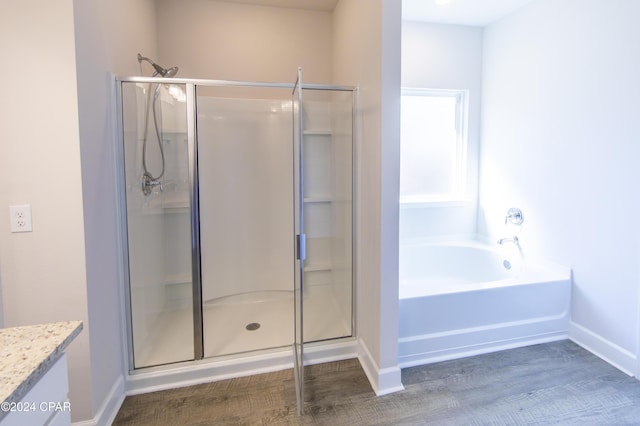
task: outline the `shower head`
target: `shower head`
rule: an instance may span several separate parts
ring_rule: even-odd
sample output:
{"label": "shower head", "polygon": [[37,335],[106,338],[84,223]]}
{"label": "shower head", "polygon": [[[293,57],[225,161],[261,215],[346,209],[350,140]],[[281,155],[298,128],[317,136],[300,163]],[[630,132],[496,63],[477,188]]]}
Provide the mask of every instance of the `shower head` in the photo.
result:
{"label": "shower head", "polygon": [[162,76],[167,78],[174,77],[178,72],[178,67],[176,66],[170,68],[165,70],[167,72]]}
{"label": "shower head", "polygon": [[137,58],[139,63],[146,61],[150,63],[153,67],[155,71],[153,76],[158,75],[162,77],[168,77],[166,78],[174,77],[178,71],[178,67],[176,66],[166,69],[157,64],[149,58],[145,57],[138,53]]}

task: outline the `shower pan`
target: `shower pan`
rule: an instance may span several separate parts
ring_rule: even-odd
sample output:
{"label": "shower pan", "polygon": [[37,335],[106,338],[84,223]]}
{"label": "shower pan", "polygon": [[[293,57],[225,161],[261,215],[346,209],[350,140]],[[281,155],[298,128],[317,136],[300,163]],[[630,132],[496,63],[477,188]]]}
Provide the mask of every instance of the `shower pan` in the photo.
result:
{"label": "shower pan", "polygon": [[[354,282],[353,164],[354,88],[339,86],[294,84],[241,82],[174,78],[170,77],[117,77],[121,140],[119,146],[123,227],[131,374],[177,366],[186,367],[221,360],[228,364],[246,357],[291,350],[293,344],[300,369],[304,363],[302,349],[310,344],[314,347],[351,340],[355,334],[353,306]],[[164,174],[155,177],[159,183],[142,190],[146,172],[163,168]],[[162,117],[160,130],[148,133],[145,128],[154,110]],[[157,90],[158,109],[149,108],[150,90]]]}

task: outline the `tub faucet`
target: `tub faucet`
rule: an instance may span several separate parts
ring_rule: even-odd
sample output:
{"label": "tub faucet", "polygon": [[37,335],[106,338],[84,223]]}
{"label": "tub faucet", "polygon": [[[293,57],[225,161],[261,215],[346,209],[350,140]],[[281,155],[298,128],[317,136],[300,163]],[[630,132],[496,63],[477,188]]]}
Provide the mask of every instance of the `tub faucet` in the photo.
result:
{"label": "tub faucet", "polygon": [[513,242],[519,249],[519,240],[517,236],[514,236],[510,238],[502,238],[497,241],[497,243],[502,245],[503,244],[507,242]]}
{"label": "tub faucet", "polygon": [[505,225],[509,222],[515,225],[521,225],[523,222],[524,218],[522,212],[522,211],[518,208],[513,207],[508,210],[507,215],[505,218]]}

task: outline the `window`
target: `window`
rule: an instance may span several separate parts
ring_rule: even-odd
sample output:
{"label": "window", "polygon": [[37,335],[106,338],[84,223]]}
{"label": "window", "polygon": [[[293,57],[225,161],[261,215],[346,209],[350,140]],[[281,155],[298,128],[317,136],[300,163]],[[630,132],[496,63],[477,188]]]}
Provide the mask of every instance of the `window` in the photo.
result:
{"label": "window", "polygon": [[403,89],[401,100],[401,133],[400,202],[404,204],[455,201],[461,201],[465,199],[466,176],[466,115],[468,92],[463,90]]}

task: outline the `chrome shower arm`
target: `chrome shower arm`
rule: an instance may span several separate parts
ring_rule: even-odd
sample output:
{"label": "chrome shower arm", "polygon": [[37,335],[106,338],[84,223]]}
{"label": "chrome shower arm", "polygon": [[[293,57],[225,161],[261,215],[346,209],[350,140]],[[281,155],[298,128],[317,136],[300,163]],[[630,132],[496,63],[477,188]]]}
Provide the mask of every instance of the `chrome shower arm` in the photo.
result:
{"label": "chrome shower arm", "polygon": [[162,77],[172,77],[176,75],[178,71],[178,67],[173,67],[166,69],[162,67],[149,58],[145,57],[138,53],[137,56],[138,62],[140,63],[143,61],[145,61],[152,65],[155,71],[154,76],[159,75]]}

